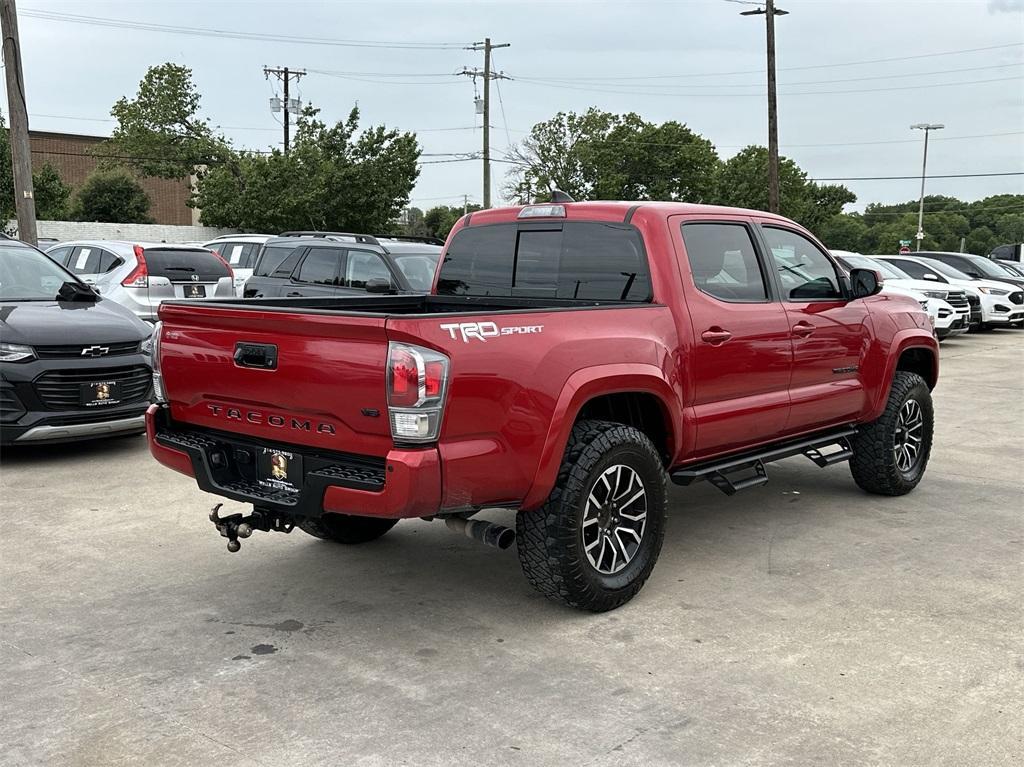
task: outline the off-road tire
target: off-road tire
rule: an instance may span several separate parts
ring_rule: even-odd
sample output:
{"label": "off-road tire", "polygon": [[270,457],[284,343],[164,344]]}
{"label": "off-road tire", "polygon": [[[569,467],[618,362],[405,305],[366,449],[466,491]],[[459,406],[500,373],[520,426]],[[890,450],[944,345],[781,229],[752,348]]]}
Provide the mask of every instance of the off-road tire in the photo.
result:
{"label": "off-road tire", "polygon": [[[553,491],[541,509],[518,513],[516,523],[518,556],[525,575],[535,589],[549,599],[582,610],[604,612],[621,606],[638,593],[649,576],[658,558],[664,537],[666,502],[666,476],[660,456],[648,437],[635,428],[617,423],[586,420],[574,425]],[[585,553],[581,528],[587,499],[604,470],[617,465],[628,466],[641,479],[646,493],[646,524],[637,550],[625,568],[614,574],[604,575],[592,566]]]}
{"label": "off-road tire", "polygon": [[[905,371],[896,371],[885,410],[878,419],[861,427],[851,441],[853,454],[849,462],[852,475],[857,485],[868,493],[898,497],[912,491],[923,477],[929,458],[933,439],[934,411],[930,392],[925,381],[920,375]],[[908,472],[901,469],[897,464],[894,446],[900,412],[910,399],[916,400],[923,417],[923,434],[918,456]]]}
{"label": "off-road tire", "polygon": [[391,529],[399,520],[329,513],[317,518],[304,518],[296,525],[305,532],[314,537],[349,545],[369,542],[381,537]]}

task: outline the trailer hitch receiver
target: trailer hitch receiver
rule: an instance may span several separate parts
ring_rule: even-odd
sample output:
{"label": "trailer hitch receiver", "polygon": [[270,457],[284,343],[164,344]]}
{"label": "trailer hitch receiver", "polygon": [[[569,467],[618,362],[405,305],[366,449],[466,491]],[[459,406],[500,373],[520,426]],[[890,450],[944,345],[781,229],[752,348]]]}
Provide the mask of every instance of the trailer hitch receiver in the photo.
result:
{"label": "trailer hitch receiver", "polygon": [[247,516],[240,513],[233,514],[223,517],[218,514],[223,504],[218,504],[210,511],[209,518],[217,529],[221,536],[228,539],[227,548],[229,552],[236,552],[240,550],[241,544],[239,539],[247,538],[256,530],[290,533],[295,525],[294,521],[291,517],[267,510],[256,508]]}

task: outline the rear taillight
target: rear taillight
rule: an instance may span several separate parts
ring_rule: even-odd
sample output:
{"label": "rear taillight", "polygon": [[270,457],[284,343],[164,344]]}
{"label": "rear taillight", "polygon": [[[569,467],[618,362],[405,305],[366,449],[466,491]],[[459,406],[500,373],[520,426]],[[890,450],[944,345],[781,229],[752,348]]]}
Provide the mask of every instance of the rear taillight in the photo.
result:
{"label": "rear taillight", "polygon": [[449,371],[449,358],[441,353],[421,347],[398,343],[389,343],[387,386],[390,426],[393,438],[396,442],[407,442],[416,443],[437,441],[439,433]]}
{"label": "rear taillight", "polygon": [[211,255],[215,256],[223,265],[227,269],[228,275],[233,281],[234,277],[234,273],[232,268],[228,262],[216,251],[210,250]]}
{"label": "rear taillight", "polygon": [[148,287],[148,271],[143,248],[139,245],[135,245],[133,249],[137,260],[137,265],[127,277],[120,283],[125,287]]}
{"label": "rear taillight", "polygon": [[166,402],[166,394],[164,390],[160,365],[160,339],[162,328],[162,322],[157,322],[152,333],[150,347],[154,396],[154,401],[158,403],[162,403]]}

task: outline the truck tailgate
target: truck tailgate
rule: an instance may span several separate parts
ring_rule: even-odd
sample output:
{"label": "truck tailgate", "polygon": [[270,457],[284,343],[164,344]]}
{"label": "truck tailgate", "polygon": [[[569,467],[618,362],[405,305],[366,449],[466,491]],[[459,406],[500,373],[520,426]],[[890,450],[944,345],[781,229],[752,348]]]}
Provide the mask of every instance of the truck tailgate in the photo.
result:
{"label": "truck tailgate", "polygon": [[[385,376],[388,344],[384,316],[331,316],[273,311],[165,304],[159,312],[164,324],[160,356],[163,379],[173,420],[268,441],[363,455],[384,456],[392,446],[387,411]],[[269,350],[276,356],[275,369],[236,363],[235,354],[241,344]]]}

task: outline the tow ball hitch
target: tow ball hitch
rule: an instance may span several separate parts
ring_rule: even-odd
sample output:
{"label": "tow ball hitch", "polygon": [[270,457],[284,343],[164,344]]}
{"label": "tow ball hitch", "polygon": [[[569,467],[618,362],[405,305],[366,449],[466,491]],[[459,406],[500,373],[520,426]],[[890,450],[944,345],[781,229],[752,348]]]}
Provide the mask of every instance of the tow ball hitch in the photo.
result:
{"label": "tow ball hitch", "polygon": [[210,512],[209,519],[215,525],[221,536],[228,539],[227,548],[229,552],[236,552],[240,550],[241,544],[239,539],[248,538],[254,530],[283,532],[290,533],[296,524],[292,518],[277,513],[255,509],[248,517],[238,512],[225,517],[220,517],[219,512],[223,504],[217,504]]}

